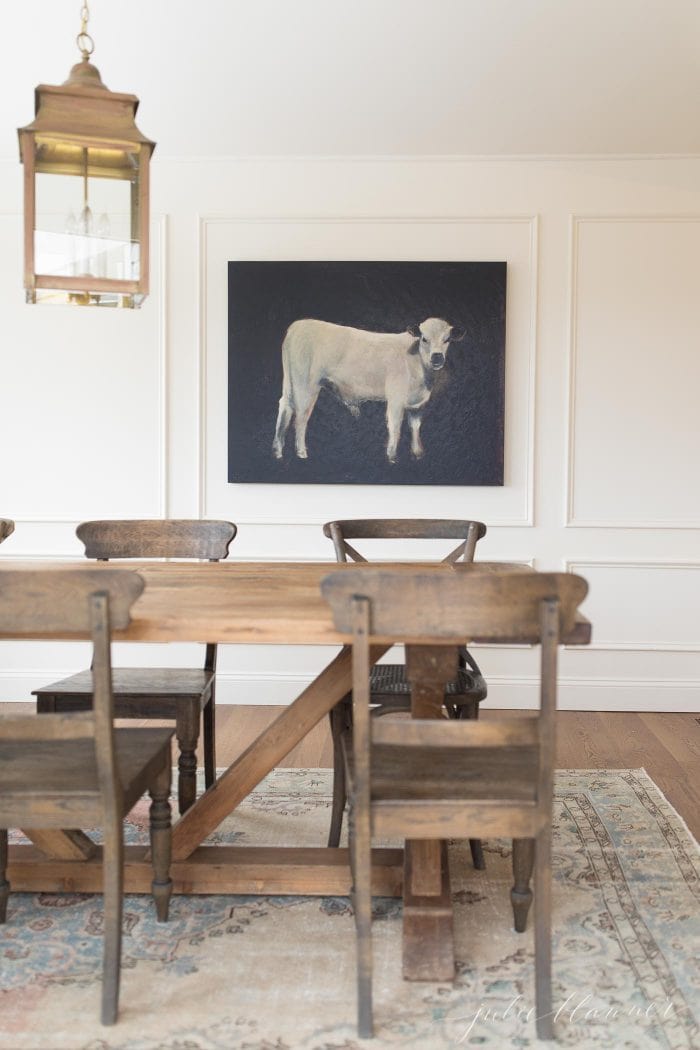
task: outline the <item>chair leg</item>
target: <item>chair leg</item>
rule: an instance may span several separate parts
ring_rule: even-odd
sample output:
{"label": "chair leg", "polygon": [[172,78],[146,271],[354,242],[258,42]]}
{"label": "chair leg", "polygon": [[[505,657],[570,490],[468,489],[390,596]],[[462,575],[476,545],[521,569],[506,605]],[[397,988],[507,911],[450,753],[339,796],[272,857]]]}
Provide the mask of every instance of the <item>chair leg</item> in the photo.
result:
{"label": "chair leg", "polygon": [[151,798],[150,815],[150,836],[153,872],[153,878],[151,886],[156,909],[157,921],[162,922],[167,921],[172,887],[172,881],[170,877],[171,849],[171,808],[169,799],[171,783],[171,772],[169,755],[168,760],[148,790]]}
{"label": "chair leg", "polygon": [[333,793],[330,826],[328,840],[328,847],[338,847],[342,828],[343,816],[346,803],[346,789],[345,772],[341,742],[341,735],[347,724],[348,712],[345,698],[333,707],[329,714],[333,748]]}
{"label": "chair leg", "polygon": [[358,1035],[361,1039],[373,1037],[372,980],[371,905],[371,845],[369,825],[369,813],[357,820],[352,822],[351,831],[351,842],[352,866],[354,882],[352,896],[355,917],[357,948],[357,1019]]}
{"label": "chair leg", "polygon": [[8,858],[8,834],[7,829],[2,828],[0,831],[0,924],[6,923],[7,910],[7,906],[10,890],[10,884],[7,880],[6,873]]}
{"label": "chair leg", "polygon": [[103,1025],[112,1025],[117,1021],[120,975],[123,893],[123,844],[121,820],[110,820],[106,825],[104,831],[103,865],[104,935],[103,962],[103,977],[101,1021]]}
{"label": "chair leg", "polygon": [[200,708],[199,699],[191,702],[181,703],[178,708],[176,718],[176,736],[179,748],[178,771],[178,808],[181,815],[194,803],[196,796],[196,779],[197,765],[196,750],[199,736],[200,720]]}
{"label": "chair leg", "polygon": [[535,850],[535,969],[536,991],[536,1026],[538,1038],[544,1040],[554,1040],[551,997],[551,826],[546,826],[537,836]]}
{"label": "chair leg", "polygon": [[[475,700],[470,703],[447,708],[450,717],[459,720],[478,719],[479,711],[479,705]],[[486,866],[483,851],[481,839],[469,839],[469,843],[473,866],[477,870],[485,870]]]}
{"label": "chair leg", "polygon": [[212,685],[211,693],[208,701],[204,706],[202,714],[203,732],[204,774],[206,788],[211,787],[216,778],[215,717],[215,704],[214,685]]}
{"label": "chair leg", "polygon": [[473,866],[476,870],[485,870],[486,866],[483,851],[481,839],[469,839],[469,844],[472,858]]}
{"label": "chair leg", "polygon": [[513,840],[512,847],[512,863],[514,882],[511,892],[511,903],[513,912],[515,931],[521,933],[526,930],[527,919],[533,896],[530,884],[533,869],[535,853],[535,840],[531,838],[518,838]]}

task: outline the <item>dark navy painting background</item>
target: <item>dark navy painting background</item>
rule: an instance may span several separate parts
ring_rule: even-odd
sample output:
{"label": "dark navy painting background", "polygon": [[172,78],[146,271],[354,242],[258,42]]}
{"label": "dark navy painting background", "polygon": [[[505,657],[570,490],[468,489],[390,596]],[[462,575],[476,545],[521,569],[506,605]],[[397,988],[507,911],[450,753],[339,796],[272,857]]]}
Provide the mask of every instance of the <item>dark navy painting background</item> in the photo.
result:
{"label": "dark navy painting background", "polygon": [[[503,485],[506,263],[500,262],[228,262],[229,419],[229,482],[456,485]],[[321,391],[307,429],[308,460],[297,459],[294,449],[294,421],[289,426],[283,460],[274,459],[272,447],[282,383],[281,347],[288,326],[297,319],[313,318],[377,332],[399,332],[432,316],[467,330],[463,341],[450,344],[445,367],[436,377],[432,395],[424,410],[421,431],[425,452],[421,461],[412,459],[408,424],[405,418],[396,464],[390,465],[386,458],[385,402],[364,403],[357,420],[328,388]],[[415,512],[430,515],[429,505]]]}

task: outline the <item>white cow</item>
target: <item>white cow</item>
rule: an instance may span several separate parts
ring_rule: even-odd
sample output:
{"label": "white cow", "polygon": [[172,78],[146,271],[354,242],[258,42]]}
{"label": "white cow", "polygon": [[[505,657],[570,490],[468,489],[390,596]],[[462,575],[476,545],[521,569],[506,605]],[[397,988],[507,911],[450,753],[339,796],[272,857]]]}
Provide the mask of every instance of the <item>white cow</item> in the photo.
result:
{"label": "white cow", "polygon": [[411,326],[403,333],[376,333],[313,319],[298,320],[289,327],[282,345],[283,382],[272,452],[277,459],[282,458],[287,430],[293,417],[295,422],[296,456],[307,459],[306,428],[322,386],[330,386],[355,417],[359,416],[361,403],[367,401],[385,401],[388,436],[386,454],[390,463],[395,463],[404,414],[408,413],[413,457],[420,458],[424,451],[420,435],[421,411],[430,399],[434,374],[444,367],[449,344],[464,337],[464,331],[456,331],[446,320],[430,317],[418,326]]}

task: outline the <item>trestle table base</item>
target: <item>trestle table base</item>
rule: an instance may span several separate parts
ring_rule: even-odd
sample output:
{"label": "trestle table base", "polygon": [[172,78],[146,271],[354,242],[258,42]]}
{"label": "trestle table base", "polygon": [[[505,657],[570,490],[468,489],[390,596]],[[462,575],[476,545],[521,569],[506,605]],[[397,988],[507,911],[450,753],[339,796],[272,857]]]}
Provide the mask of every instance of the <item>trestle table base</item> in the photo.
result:
{"label": "trestle table base", "polygon": [[[187,859],[171,863],[172,891],[177,894],[224,894],[348,896],[352,887],[348,849],[321,847],[241,847],[217,845],[198,847]],[[53,893],[102,892],[102,849],[97,845],[92,858],[77,860],[48,859],[35,845],[12,845],[9,850],[8,878],[12,892],[49,892]],[[375,849],[373,853],[373,895],[401,897],[403,884],[403,849]],[[125,893],[150,893],[153,874],[145,846],[125,846]]]}

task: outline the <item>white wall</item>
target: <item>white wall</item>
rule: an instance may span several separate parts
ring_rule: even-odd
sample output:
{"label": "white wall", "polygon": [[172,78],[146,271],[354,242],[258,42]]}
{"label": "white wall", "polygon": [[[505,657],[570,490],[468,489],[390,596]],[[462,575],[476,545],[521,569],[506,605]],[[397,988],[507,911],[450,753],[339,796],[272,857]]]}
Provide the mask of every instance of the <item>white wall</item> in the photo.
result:
{"label": "white wall", "polygon": [[[240,528],[231,556],[246,559],[332,557],[319,525],[332,517],[425,514],[482,518],[490,527],[479,557],[530,560],[539,568],[579,570],[592,584],[585,610],[593,621],[594,644],[562,653],[560,703],[564,708],[700,710],[700,415],[697,409],[700,368],[700,159],[494,160],[370,159],[158,160],[153,171],[153,292],[141,311],[108,312],[24,306],[21,287],[19,163],[0,161],[0,306],[3,367],[0,385],[0,514],[16,519],[16,532],[0,549],[0,559],[79,557],[73,527],[85,517],[210,516],[231,518]],[[402,488],[229,485],[226,481],[226,260],[240,258],[506,259],[508,266],[506,481],[504,488]],[[221,661],[221,701],[275,703],[290,699],[330,655],[322,649],[225,647]],[[26,699],[33,688],[85,664],[84,646],[0,643],[0,699]],[[524,706],[532,699],[536,655],[525,647],[480,652],[494,704]],[[158,660],[188,660],[188,647],[162,647]],[[153,662],[152,650],[132,645],[129,660]]]}

